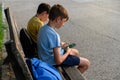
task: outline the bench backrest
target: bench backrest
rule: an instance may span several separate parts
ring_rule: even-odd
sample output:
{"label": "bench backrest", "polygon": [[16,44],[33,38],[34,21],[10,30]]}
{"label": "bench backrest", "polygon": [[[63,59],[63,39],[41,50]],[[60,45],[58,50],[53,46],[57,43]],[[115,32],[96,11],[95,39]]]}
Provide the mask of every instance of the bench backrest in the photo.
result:
{"label": "bench backrest", "polygon": [[14,20],[9,8],[7,8],[3,11],[5,11],[5,15],[8,23],[10,35],[10,41],[6,42],[5,44],[8,55],[9,57],[10,55],[10,60],[12,64],[13,69],[17,80],[33,80],[33,79],[27,65],[24,57],[24,53],[22,49],[21,44],[19,40],[18,33],[16,27],[17,29],[17,26]]}

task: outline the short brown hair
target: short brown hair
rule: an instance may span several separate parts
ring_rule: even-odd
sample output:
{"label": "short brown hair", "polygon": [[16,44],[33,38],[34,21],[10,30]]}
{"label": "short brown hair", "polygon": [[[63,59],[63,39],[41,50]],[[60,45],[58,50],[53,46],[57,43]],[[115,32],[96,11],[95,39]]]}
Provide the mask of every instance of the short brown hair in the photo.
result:
{"label": "short brown hair", "polygon": [[68,20],[69,19],[67,11],[63,6],[59,4],[54,4],[56,5],[53,5],[50,11],[49,15],[49,19],[53,21],[55,18],[60,16],[62,19],[65,18]]}
{"label": "short brown hair", "polygon": [[46,3],[42,3],[38,6],[37,13],[40,14],[45,11],[49,14],[50,10],[50,5]]}

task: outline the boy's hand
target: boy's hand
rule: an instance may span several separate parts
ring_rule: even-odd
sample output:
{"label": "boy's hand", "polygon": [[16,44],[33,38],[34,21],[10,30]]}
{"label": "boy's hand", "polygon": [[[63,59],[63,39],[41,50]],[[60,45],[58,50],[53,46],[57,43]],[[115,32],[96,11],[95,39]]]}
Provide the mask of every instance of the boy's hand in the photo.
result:
{"label": "boy's hand", "polygon": [[66,44],[63,44],[63,48],[67,47],[68,46],[70,45],[68,43],[64,43]]}
{"label": "boy's hand", "polygon": [[70,56],[71,50],[68,46],[67,51],[67,52]]}
{"label": "boy's hand", "polygon": [[69,46],[69,44],[65,42],[62,42],[62,46],[61,44],[62,48],[67,48],[65,47]]}

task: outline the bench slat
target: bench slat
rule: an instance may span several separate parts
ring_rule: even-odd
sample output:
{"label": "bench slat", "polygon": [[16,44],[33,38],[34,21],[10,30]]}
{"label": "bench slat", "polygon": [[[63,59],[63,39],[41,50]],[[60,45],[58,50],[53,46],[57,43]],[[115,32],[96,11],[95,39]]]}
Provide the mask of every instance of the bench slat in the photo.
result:
{"label": "bench slat", "polygon": [[[12,67],[16,77],[16,80],[33,80],[31,75],[28,71],[28,70],[23,61],[24,60],[21,60],[21,58],[19,54],[18,55],[14,44],[12,40],[11,40],[7,42],[6,41],[5,45],[9,58],[12,65]],[[22,64],[19,64],[21,63],[17,60],[19,59],[19,61],[20,59]],[[24,72],[23,70],[24,67]],[[18,58],[18,56],[19,56],[19,57]],[[22,67],[21,68],[21,66],[22,66]]]}
{"label": "bench slat", "polygon": [[63,71],[67,74],[70,80],[85,80],[85,79],[78,69],[74,67],[62,67]]}

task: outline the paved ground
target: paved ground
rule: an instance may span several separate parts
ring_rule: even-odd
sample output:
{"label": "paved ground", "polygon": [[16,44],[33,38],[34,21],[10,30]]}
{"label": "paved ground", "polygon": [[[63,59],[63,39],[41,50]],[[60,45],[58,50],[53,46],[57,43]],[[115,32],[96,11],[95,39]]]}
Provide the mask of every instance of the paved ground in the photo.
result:
{"label": "paved ground", "polygon": [[2,0],[0,0],[0,3],[2,3]]}
{"label": "paved ground", "polygon": [[4,5],[5,7],[9,6],[11,9],[18,25],[18,29],[19,31],[21,27],[26,27],[26,24],[30,17],[34,15],[36,11],[36,9],[39,3],[44,2],[46,2],[52,5],[56,3],[59,3],[66,7],[69,13],[70,17],[69,23],[68,21],[65,25],[65,26],[58,31],[60,33],[62,40],[64,40],[70,42],[76,42],[77,46],[76,47],[80,52],[81,53],[80,55],[84,57],[87,57],[91,62],[91,66],[88,71],[84,74],[87,79],[90,80],[120,80],[120,53],[119,55],[120,49],[120,26],[119,28],[120,22],[120,1],[118,0],[28,0],[4,0]]}

